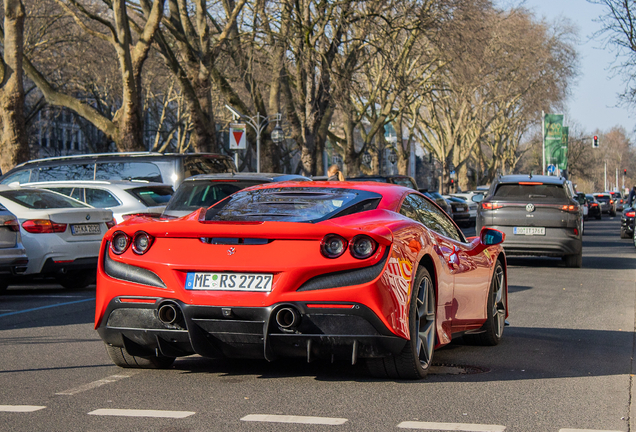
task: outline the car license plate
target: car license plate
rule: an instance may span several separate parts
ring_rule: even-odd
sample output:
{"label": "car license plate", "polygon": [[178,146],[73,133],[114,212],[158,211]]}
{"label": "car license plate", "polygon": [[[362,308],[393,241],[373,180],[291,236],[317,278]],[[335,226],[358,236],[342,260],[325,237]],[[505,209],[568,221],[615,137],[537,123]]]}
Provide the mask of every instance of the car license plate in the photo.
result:
{"label": "car license plate", "polygon": [[270,292],[272,287],[273,274],[237,273],[207,273],[191,272],[186,275],[185,289],[192,290],[213,290],[236,291]]}
{"label": "car license plate", "polygon": [[545,235],[545,227],[514,227],[512,232],[516,235]]}
{"label": "car license plate", "polygon": [[99,234],[101,233],[99,224],[71,224],[71,229],[72,235],[88,235]]}

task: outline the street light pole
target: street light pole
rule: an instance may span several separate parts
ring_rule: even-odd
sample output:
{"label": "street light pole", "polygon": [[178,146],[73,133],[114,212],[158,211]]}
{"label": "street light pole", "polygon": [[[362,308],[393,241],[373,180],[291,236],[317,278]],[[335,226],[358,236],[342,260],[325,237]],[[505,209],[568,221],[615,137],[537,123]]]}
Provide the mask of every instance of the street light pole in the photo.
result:
{"label": "street light pole", "polygon": [[[278,123],[275,129],[279,129],[282,133],[282,129],[278,124],[282,117],[280,113],[274,114],[266,117],[262,116],[257,112],[256,116],[252,117],[244,115],[229,105],[224,105],[232,114],[235,119],[244,121],[253,128],[256,134],[256,141],[257,163],[256,172],[260,174],[260,156],[261,134],[264,129],[269,125],[270,121],[274,120]],[[282,138],[282,134],[277,132],[274,136]],[[277,138],[275,142],[279,142],[283,140]]]}

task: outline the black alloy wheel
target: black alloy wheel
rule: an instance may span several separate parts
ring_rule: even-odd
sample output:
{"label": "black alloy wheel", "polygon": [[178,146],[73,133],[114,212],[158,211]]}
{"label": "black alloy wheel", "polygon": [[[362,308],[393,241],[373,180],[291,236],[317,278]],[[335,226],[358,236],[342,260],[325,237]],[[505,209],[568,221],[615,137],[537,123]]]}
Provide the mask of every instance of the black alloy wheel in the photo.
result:
{"label": "black alloy wheel", "polygon": [[170,367],[176,359],[173,357],[145,356],[133,356],[128,353],[125,348],[117,347],[106,344],[106,349],[109,356],[115,365],[124,368],[160,369],[164,369]]}
{"label": "black alloy wheel", "polygon": [[479,333],[473,334],[465,334],[463,337],[464,341],[473,345],[494,346],[499,344],[503,336],[507,311],[506,285],[505,280],[505,273],[500,261],[497,261],[493,275],[488,296],[487,319]]}

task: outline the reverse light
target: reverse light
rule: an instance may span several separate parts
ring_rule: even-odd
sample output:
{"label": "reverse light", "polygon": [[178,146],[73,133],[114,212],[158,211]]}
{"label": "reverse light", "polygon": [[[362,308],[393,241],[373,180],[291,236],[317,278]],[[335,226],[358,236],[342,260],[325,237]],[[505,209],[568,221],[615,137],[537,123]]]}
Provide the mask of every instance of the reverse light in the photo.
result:
{"label": "reverse light", "polygon": [[338,258],[344,253],[346,249],[347,241],[342,237],[338,235],[334,234],[327,234],[321,242],[321,247],[320,247],[322,255],[328,258]]}
{"label": "reverse light", "polygon": [[9,220],[4,222],[2,226],[6,227],[10,230],[15,232],[19,231],[19,225],[18,221],[14,219],[15,220]]}
{"label": "reverse light", "polygon": [[121,231],[116,231],[111,240],[110,247],[111,251],[117,255],[124,253],[130,245],[130,237],[125,233]]}
{"label": "reverse light", "polygon": [[22,228],[26,231],[30,233],[61,233],[66,231],[67,224],[54,223],[50,220],[46,219],[36,219],[32,220],[28,220],[22,223]]}
{"label": "reverse light", "polygon": [[625,215],[623,216],[628,217],[636,217],[636,211],[629,211],[623,214]]}
{"label": "reverse light", "polygon": [[143,231],[139,231],[134,234],[132,244],[132,248],[133,252],[139,255],[143,255],[148,251],[152,244],[155,239],[147,233]]}
{"label": "reverse light", "polygon": [[503,207],[503,205],[501,204],[487,202],[483,202],[485,203],[482,203],[482,208],[486,210],[495,210]]}
{"label": "reverse light", "polygon": [[354,258],[360,259],[364,259],[368,258],[373,255],[376,250],[377,246],[377,242],[371,238],[365,235],[359,235],[354,237],[351,241],[349,246],[351,254]]}

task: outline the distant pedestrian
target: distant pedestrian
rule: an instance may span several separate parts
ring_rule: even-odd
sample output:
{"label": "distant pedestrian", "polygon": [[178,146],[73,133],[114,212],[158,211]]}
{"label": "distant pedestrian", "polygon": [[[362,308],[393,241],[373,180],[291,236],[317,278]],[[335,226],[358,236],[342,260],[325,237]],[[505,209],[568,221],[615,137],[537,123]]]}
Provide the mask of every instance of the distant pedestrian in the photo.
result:
{"label": "distant pedestrian", "polygon": [[636,184],[632,189],[629,194],[628,200],[628,204],[631,208],[634,199],[636,198]]}
{"label": "distant pedestrian", "polygon": [[344,181],[345,179],[338,165],[334,164],[329,167],[329,168],[327,172],[328,179],[326,180],[331,181]]}

